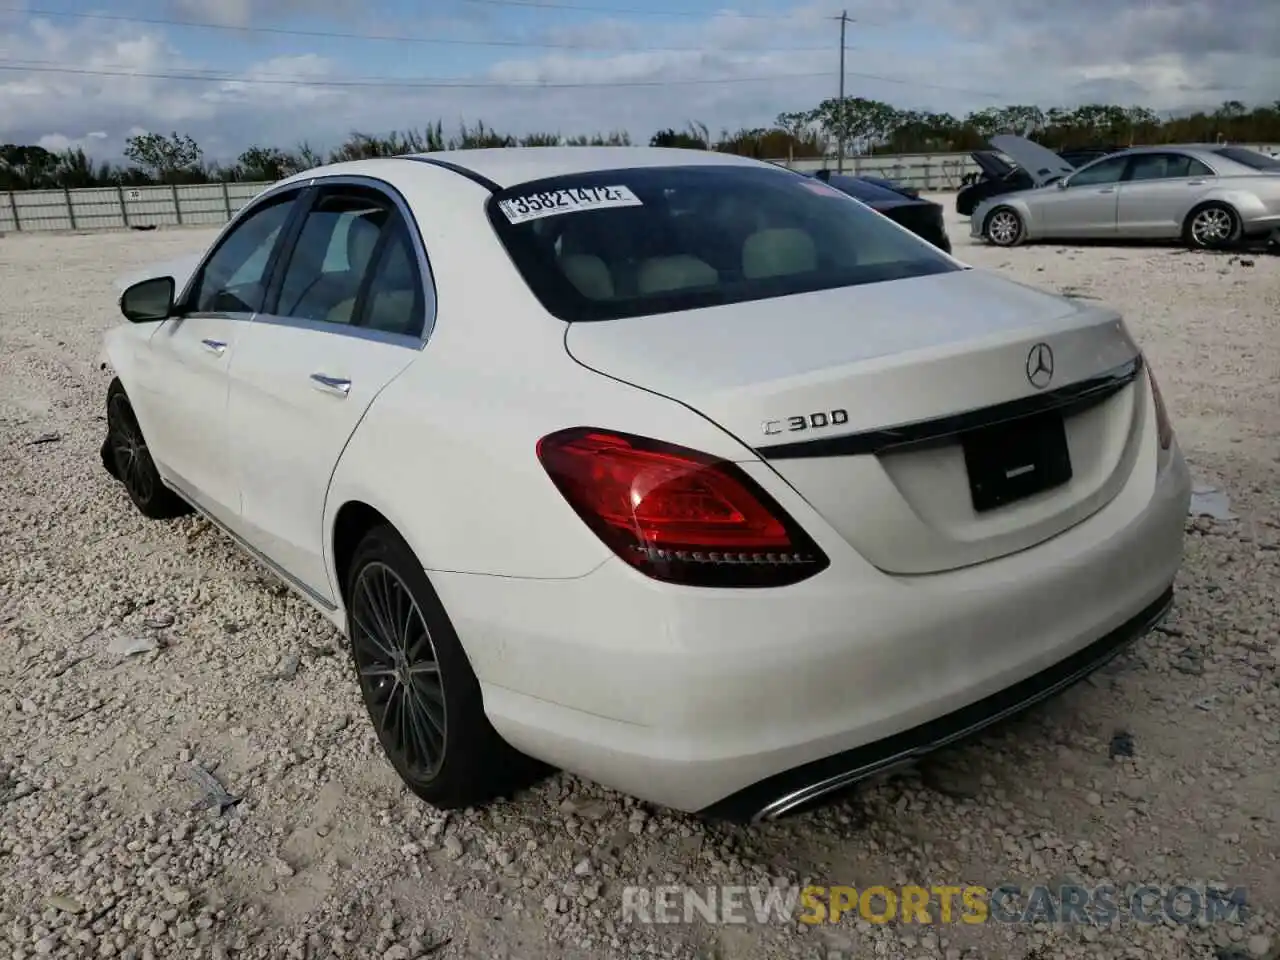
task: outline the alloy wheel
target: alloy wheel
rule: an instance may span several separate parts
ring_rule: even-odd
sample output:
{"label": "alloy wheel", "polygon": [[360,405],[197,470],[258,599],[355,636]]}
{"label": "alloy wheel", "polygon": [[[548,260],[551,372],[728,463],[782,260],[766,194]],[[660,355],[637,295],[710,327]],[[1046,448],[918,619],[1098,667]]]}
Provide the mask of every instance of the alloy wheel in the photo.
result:
{"label": "alloy wheel", "polygon": [[1210,246],[1221,243],[1230,238],[1233,228],[1233,223],[1230,213],[1221,207],[1211,207],[1198,212],[1192,223],[1192,236],[1200,246]]}
{"label": "alloy wheel", "polygon": [[445,756],[447,714],[444,689],[435,648],[422,614],[407,585],[393,569],[385,563],[371,561],[360,570],[352,590],[350,613],[352,649],[365,698],[382,745],[417,779],[429,780],[439,772]]}
{"label": "alloy wheel", "polygon": [[1007,210],[997,212],[991,216],[988,226],[988,236],[999,245],[1008,245],[1018,238],[1021,227],[1020,222],[1016,214]]}
{"label": "alloy wheel", "polygon": [[150,456],[146,443],[129,403],[123,395],[114,395],[111,400],[108,412],[109,420],[110,448],[119,477],[134,499],[144,503],[150,501],[155,492],[154,473]]}

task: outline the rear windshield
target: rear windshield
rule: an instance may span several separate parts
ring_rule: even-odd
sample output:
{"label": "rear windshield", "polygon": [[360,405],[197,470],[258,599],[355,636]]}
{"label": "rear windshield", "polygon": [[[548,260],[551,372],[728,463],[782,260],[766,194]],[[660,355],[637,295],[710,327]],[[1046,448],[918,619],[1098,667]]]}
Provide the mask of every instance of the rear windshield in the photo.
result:
{"label": "rear windshield", "polygon": [[514,186],[494,195],[488,204],[489,219],[526,283],[550,313],[568,322],[596,321],[673,312],[962,270],[930,245],[859,202],[817,180],[777,168],[701,165],[612,170],[545,179]]}
{"label": "rear windshield", "polygon": [[1245,148],[1229,147],[1216,149],[1214,153],[1240,164],[1258,170],[1280,170],[1280,160],[1269,157],[1259,152]]}

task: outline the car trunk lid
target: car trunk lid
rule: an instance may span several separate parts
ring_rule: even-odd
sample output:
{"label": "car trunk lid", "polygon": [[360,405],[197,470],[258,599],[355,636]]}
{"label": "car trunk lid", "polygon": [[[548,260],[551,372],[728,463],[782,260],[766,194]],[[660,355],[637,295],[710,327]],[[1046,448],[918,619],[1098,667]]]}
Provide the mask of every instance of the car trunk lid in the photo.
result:
{"label": "car trunk lid", "polygon": [[1141,356],[1116,313],[1066,300],[976,270],[667,314],[569,326],[565,344],[572,357],[591,369],[677,400],[705,415],[754,449],[866,559],[888,573],[926,573],[961,567],[1025,549],[1085,519],[1118,494],[1132,465],[1145,394],[1135,386]]}
{"label": "car trunk lid", "polygon": [[1071,173],[1076,168],[1048,148],[1022,137],[1011,135],[997,135],[990,139],[990,145],[1001,151],[1011,158],[1031,176],[1037,187]]}
{"label": "car trunk lid", "polygon": [[1014,167],[993,151],[973,151],[970,155],[974,161],[988,178],[998,180],[1012,172]]}

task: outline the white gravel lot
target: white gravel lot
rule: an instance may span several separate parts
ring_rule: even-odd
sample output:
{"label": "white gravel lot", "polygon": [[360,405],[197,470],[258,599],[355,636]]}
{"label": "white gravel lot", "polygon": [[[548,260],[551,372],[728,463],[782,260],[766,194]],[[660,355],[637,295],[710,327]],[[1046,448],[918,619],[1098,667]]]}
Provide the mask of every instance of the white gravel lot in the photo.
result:
{"label": "white gravel lot", "polygon": [[[645,806],[562,774],[493,809],[442,816],[410,797],[378,752],[336,633],[202,521],[155,523],[142,519],[99,465],[106,377],[92,367],[103,331],[116,322],[114,277],[205,244],[212,230],[0,237],[0,707],[0,956],[175,958],[481,957],[963,958],[1259,958],[1280,956],[1280,792],[1276,764],[1280,732],[1280,256],[1199,255],[1172,249],[1036,246],[1005,251],[969,244],[966,222],[950,225],[958,256],[1028,283],[1120,307],[1151,357],[1197,480],[1228,491],[1236,520],[1191,519],[1176,611],[1167,624],[1106,671],[1010,725],[813,815],[755,830],[713,826]],[[1250,911],[1245,923],[1066,925],[842,925],[650,926],[621,923],[620,888],[629,883],[765,883],[774,878],[831,885],[1100,883],[1246,887]],[[199,810],[198,769],[208,769],[235,797]],[[146,637],[157,650],[128,658],[110,652],[112,643]]]}

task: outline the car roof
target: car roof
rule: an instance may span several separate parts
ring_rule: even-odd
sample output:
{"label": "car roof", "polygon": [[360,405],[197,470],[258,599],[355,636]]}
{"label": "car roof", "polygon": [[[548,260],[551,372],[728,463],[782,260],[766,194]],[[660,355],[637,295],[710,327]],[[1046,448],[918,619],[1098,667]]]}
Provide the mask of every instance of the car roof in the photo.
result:
{"label": "car roof", "polygon": [[1116,152],[1135,153],[1145,153],[1174,151],[1189,152],[1210,152],[1230,146],[1226,144],[1187,143],[1179,144],[1153,144],[1141,145],[1125,148]]}
{"label": "car roof", "polygon": [[615,169],[646,167],[712,165],[761,166],[763,162],[737,155],[697,149],[601,146],[597,147],[508,147],[438,151],[412,155],[416,158],[442,161],[487,179],[505,188],[519,183],[552,177]]}

